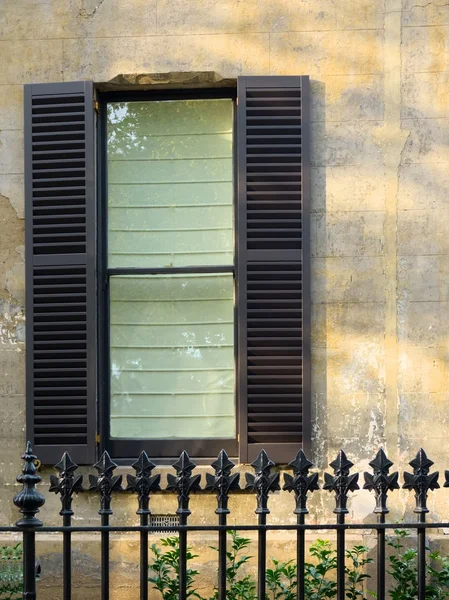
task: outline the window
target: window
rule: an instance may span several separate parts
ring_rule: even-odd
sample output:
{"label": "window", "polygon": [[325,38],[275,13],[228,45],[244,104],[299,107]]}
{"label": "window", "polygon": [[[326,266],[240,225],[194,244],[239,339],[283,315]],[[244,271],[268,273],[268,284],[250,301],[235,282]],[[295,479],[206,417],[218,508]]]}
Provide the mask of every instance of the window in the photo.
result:
{"label": "window", "polygon": [[[143,440],[172,440],[173,455],[186,447],[207,453],[207,440],[215,440],[235,451],[236,427],[235,389],[234,258],[233,98],[167,98],[160,100],[136,100],[107,103],[107,268],[109,312],[109,430],[111,447],[132,455],[134,445],[144,446]],[[153,456],[157,456],[160,443],[148,443],[147,447]]]}
{"label": "window", "polygon": [[[125,94],[97,92],[92,81],[25,86],[27,341],[27,434],[43,463],[54,463],[66,449],[78,464],[90,464],[106,448],[115,460],[132,461],[143,448],[155,459],[168,462],[186,449],[192,457],[209,461],[223,448],[233,457],[248,463],[263,447],[276,462],[285,462],[310,441],[310,313],[308,117],[308,77],[239,77],[236,88],[183,91],[150,90]],[[94,94],[99,96],[99,115],[95,111]]]}

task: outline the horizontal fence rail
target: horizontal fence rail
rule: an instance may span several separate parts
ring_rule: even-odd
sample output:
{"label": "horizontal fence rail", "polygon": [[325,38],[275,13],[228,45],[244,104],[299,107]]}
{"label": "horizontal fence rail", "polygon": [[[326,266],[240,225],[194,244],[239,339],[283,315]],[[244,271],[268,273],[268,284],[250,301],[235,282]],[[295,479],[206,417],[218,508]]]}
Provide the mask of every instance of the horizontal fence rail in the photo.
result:
{"label": "horizontal fence rail", "polygon": [[[318,525],[306,523],[307,502],[310,495],[320,489],[318,473],[309,473],[313,465],[301,449],[288,466],[292,473],[285,473],[282,489],[294,493],[296,524],[272,525],[267,522],[269,494],[281,489],[280,474],[276,468],[263,449],[251,465],[255,473],[245,473],[244,489],[255,494],[257,504],[255,512],[258,516],[258,525],[228,525],[227,518],[230,513],[228,503],[230,494],[241,489],[239,473],[231,473],[234,465],[223,449],[212,465],[213,473],[206,473],[206,485],[201,488],[201,474],[192,474],[196,466],[185,451],[173,465],[176,474],[167,474],[167,490],[177,494],[179,526],[150,526],[150,497],[161,490],[159,474],[152,475],[156,466],[143,451],[133,466],[136,475],[128,475],[125,488],[121,476],[113,474],[117,466],[106,451],[94,466],[97,475],[89,475],[89,490],[99,494],[100,526],[72,526],[72,496],[85,490],[82,476],[76,474],[77,466],[66,452],[55,467],[59,475],[50,475],[50,491],[60,495],[62,526],[47,527],[36,516],[46,500],[36,487],[41,480],[36,467],[36,458],[29,442],[24,453],[22,474],[16,478],[23,488],[13,499],[23,516],[14,527],[0,527],[0,532],[23,532],[23,599],[36,600],[36,531],[63,533],[63,599],[72,600],[72,533],[98,532],[101,539],[101,600],[108,600],[110,596],[109,567],[110,534],[138,532],[140,537],[140,600],[148,600],[148,537],[150,532],[178,533],[179,539],[179,600],[188,600],[188,532],[218,532],[218,564],[217,587],[219,600],[226,600],[227,533],[233,531],[255,531],[258,538],[257,575],[257,600],[266,600],[266,557],[268,531],[296,531],[297,600],[305,600],[306,531],[335,530],[337,554],[337,600],[345,600],[345,579],[346,531],[351,530],[375,530],[377,538],[377,599],[386,599],[386,531],[400,527],[416,531],[418,540],[417,563],[417,600],[426,600],[426,529],[447,528],[449,523],[426,523],[428,492],[439,488],[438,472],[429,473],[433,463],[421,448],[410,464],[413,473],[405,472],[402,488],[414,492],[416,523],[386,523],[388,493],[400,488],[398,472],[389,473],[393,465],[381,448],[370,464],[372,472],[365,472],[363,489],[374,492],[376,523],[346,523],[345,518],[350,493],[360,489],[358,473],[350,473],[353,465],[342,449],[330,465],[333,473],[325,473],[322,489],[334,494],[336,522]],[[203,489],[217,496],[217,523],[209,525],[188,525],[190,494]],[[113,494],[125,491],[136,494],[138,506],[136,513],[140,522],[138,526],[119,526],[110,524]],[[449,471],[445,471],[445,487],[449,487]]]}

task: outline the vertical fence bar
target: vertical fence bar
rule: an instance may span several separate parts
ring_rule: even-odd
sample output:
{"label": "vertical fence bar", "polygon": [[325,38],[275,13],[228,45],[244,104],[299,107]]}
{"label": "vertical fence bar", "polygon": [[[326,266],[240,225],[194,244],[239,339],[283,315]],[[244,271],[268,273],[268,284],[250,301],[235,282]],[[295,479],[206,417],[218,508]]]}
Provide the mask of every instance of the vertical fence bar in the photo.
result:
{"label": "vertical fence bar", "polygon": [[[152,476],[152,472],[156,465],[150,461],[146,452],[142,451],[137,461],[132,466],[136,472],[136,476],[127,475],[127,491],[136,492],[138,495],[138,501],[139,505],[136,514],[140,516],[140,525],[144,527],[148,526],[151,512],[149,508],[150,494],[155,491],[160,491],[160,474]],[[149,562],[148,553],[148,531],[140,531],[140,600],[148,600],[148,566]]]}
{"label": "vertical fence bar", "polygon": [[[121,489],[122,475],[113,476],[113,472],[117,466],[111,459],[108,453],[104,452],[100,460],[94,466],[98,473],[98,476],[89,475],[90,485],[89,490],[100,492],[100,509],[98,512],[101,518],[101,527],[109,527],[109,518],[112,513],[111,507],[112,493]],[[109,568],[110,538],[109,531],[101,531],[101,600],[109,600],[110,593],[109,584]]]}
{"label": "vertical fence bar", "polygon": [[[176,471],[176,477],[168,473],[167,478],[168,484],[167,489],[178,493],[178,508],[176,512],[179,516],[180,526],[186,526],[188,517],[191,513],[189,507],[190,493],[201,490],[200,485],[201,475],[191,476],[193,470],[197,465],[190,460],[188,453],[184,451],[173,465],[173,467]],[[179,535],[179,550],[180,554],[179,563],[179,600],[186,600],[187,596],[187,530],[180,530]]]}
{"label": "vertical fence bar", "polygon": [[[50,475],[50,486],[49,491],[60,494],[62,507],[60,513],[63,519],[63,526],[70,527],[73,514],[72,508],[72,501],[73,493],[77,493],[83,490],[82,485],[82,476],[75,477],[75,472],[78,466],[72,461],[68,453],[65,452],[60,462],[55,467],[59,474],[59,476]],[[63,531],[63,600],[71,600],[72,592],[72,579],[71,556],[72,552],[70,531]]]}
{"label": "vertical fence bar", "polygon": [[[425,600],[426,596],[426,543],[425,539],[426,535],[426,531],[424,527],[423,529],[418,529],[417,535],[418,541],[418,600]],[[420,513],[417,520],[421,523],[425,523],[425,513]]]}
{"label": "vertical fence bar", "polygon": [[[296,506],[294,512],[297,516],[297,525],[304,525],[305,521],[305,515],[309,512],[307,508],[307,494],[319,489],[317,473],[309,475],[309,470],[314,464],[308,460],[302,449],[300,450],[293,461],[288,464],[293,468],[293,477],[287,473],[284,474],[284,484],[283,489],[290,492],[293,491],[295,496]],[[305,596],[305,582],[304,578],[305,558],[305,533],[304,529],[299,529],[297,533],[297,600],[304,600]]]}
{"label": "vertical fence bar", "polygon": [[45,502],[44,498],[37,490],[35,485],[41,481],[36,468],[35,463],[36,457],[33,453],[30,443],[28,441],[25,452],[22,458],[24,462],[21,475],[16,478],[18,482],[22,484],[22,490],[14,497],[13,502],[20,510],[23,516],[16,524],[19,528],[23,530],[23,598],[27,600],[36,600],[36,564],[35,541],[35,530],[43,525],[41,521],[35,517],[40,508]]}
{"label": "vertical fence bar", "polygon": [[[388,492],[395,489],[399,489],[397,471],[389,475],[389,471],[393,464],[387,457],[384,451],[381,448],[378,452],[374,460],[369,463],[373,470],[373,474],[365,472],[364,476],[365,480],[364,489],[373,490],[375,494],[376,502],[374,513],[377,514],[377,519],[379,524],[385,523],[385,517],[388,512],[387,502]],[[385,600],[385,529],[377,529],[377,596],[378,600]]]}
{"label": "vertical fence bar", "polygon": [[[229,492],[233,490],[239,489],[239,474],[235,474],[231,475],[231,471],[235,464],[228,457],[226,452],[222,450],[217,459],[211,465],[214,470],[214,474],[206,473],[206,490],[216,493],[217,501],[217,508],[215,512],[218,516],[218,521],[219,525],[225,527],[227,524],[227,516],[230,512],[228,506]],[[226,570],[227,530],[220,530],[218,534],[218,600],[226,600]]]}
{"label": "vertical fence bar", "polygon": [[[416,456],[409,464],[413,469],[413,474],[404,471],[404,483],[403,488],[415,492],[415,507],[414,511],[418,516],[418,523],[425,523],[425,516],[429,511],[427,505],[428,491],[440,488],[438,481],[438,472],[429,473],[431,467],[434,463],[427,456],[422,447],[418,452]],[[426,547],[425,540],[426,532],[425,528],[420,528],[417,533],[418,543],[418,600],[425,600],[426,578]]]}
{"label": "vertical fence bar", "polygon": [[[337,516],[337,524],[345,525],[345,516],[348,512],[347,506],[348,492],[358,490],[358,473],[350,475],[350,470],[353,464],[346,456],[343,450],[340,450],[338,456],[330,465],[335,473],[333,475],[325,472],[325,482],[324,489],[335,493],[336,505],[334,512]],[[337,596],[338,600],[345,600],[345,528],[337,529]]]}
{"label": "vertical fence bar", "polygon": [[270,512],[267,506],[269,493],[280,489],[279,481],[280,477],[279,473],[271,473],[271,469],[276,465],[268,457],[265,451],[261,450],[256,459],[251,465],[255,471],[255,475],[250,474],[246,474],[246,489],[256,492],[257,502],[257,508],[255,512],[258,516],[258,523],[261,528],[258,533],[258,600],[265,600],[266,586],[266,515]]}

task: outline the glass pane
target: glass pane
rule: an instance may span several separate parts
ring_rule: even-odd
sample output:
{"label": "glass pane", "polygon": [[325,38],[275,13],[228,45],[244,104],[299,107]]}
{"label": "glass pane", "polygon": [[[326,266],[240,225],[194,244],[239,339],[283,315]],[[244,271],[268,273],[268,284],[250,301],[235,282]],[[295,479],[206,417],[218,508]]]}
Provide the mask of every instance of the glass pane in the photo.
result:
{"label": "glass pane", "polygon": [[109,267],[156,267],[233,264],[233,171],[232,148],[233,105],[231,99],[214,99],[149,102],[116,102],[108,104],[108,225]]}
{"label": "glass pane", "polygon": [[111,437],[118,438],[170,439],[227,438],[235,438],[233,275],[196,275],[110,277],[111,400]]}

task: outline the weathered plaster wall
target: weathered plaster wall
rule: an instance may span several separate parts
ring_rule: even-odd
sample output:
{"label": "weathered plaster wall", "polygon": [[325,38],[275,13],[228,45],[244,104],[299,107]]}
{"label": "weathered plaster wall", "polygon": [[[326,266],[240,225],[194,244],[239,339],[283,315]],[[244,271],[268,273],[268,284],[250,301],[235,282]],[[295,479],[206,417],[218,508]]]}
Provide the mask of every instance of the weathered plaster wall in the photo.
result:
{"label": "weathered plaster wall", "polygon": [[[310,74],[312,81],[312,247],[314,460],[323,469],[342,445],[360,471],[382,444],[402,469],[422,444],[440,471],[449,467],[449,367],[448,360],[449,316],[449,145],[449,4],[441,0],[130,0],[0,0],[0,522],[12,522],[17,518],[11,506],[13,477],[18,473],[24,440],[23,129],[22,84],[87,79],[106,81],[121,73],[213,70],[228,78],[244,74]],[[134,598],[137,543],[120,539],[113,543],[114,598]],[[98,552],[86,537],[77,546],[76,571],[83,581],[82,598],[98,585],[98,561],[86,559],[86,552]],[[59,564],[54,541],[47,540],[40,551],[43,558],[45,598],[60,598],[60,587],[48,574]],[[96,522],[96,500],[87,494],[77,500],[77,522]],[[232,502],[237,520],[253,521],[254,499],[244,494]],[[372,508],[372,499],[360,491],[351,502],[351,518],[366,519]],[[291,520],[292,498],[272,503],[274,522]],[[201,495],[192,501],[193,521],[201,522],[214,500]],[[312,502],[312,521],[330,517],[331,502],[325,502],[322,494]],[[398,493],[392,519],[411,513],[412,501],[408,493]],[[117,499],[117,519],[135,521],[133,500]],[[155,501],[155,512],[173,512],[174,499],[163,495]],[[49,500],[41,514],[47,523],[56,521],[57,498]],[[448,494],[441,492],[439,501],[431,500],[433,514],[446,514]],[[287,537],[272,536],[274,546],[293,552]],[[211,541],[202,539],[204,549]]]}

